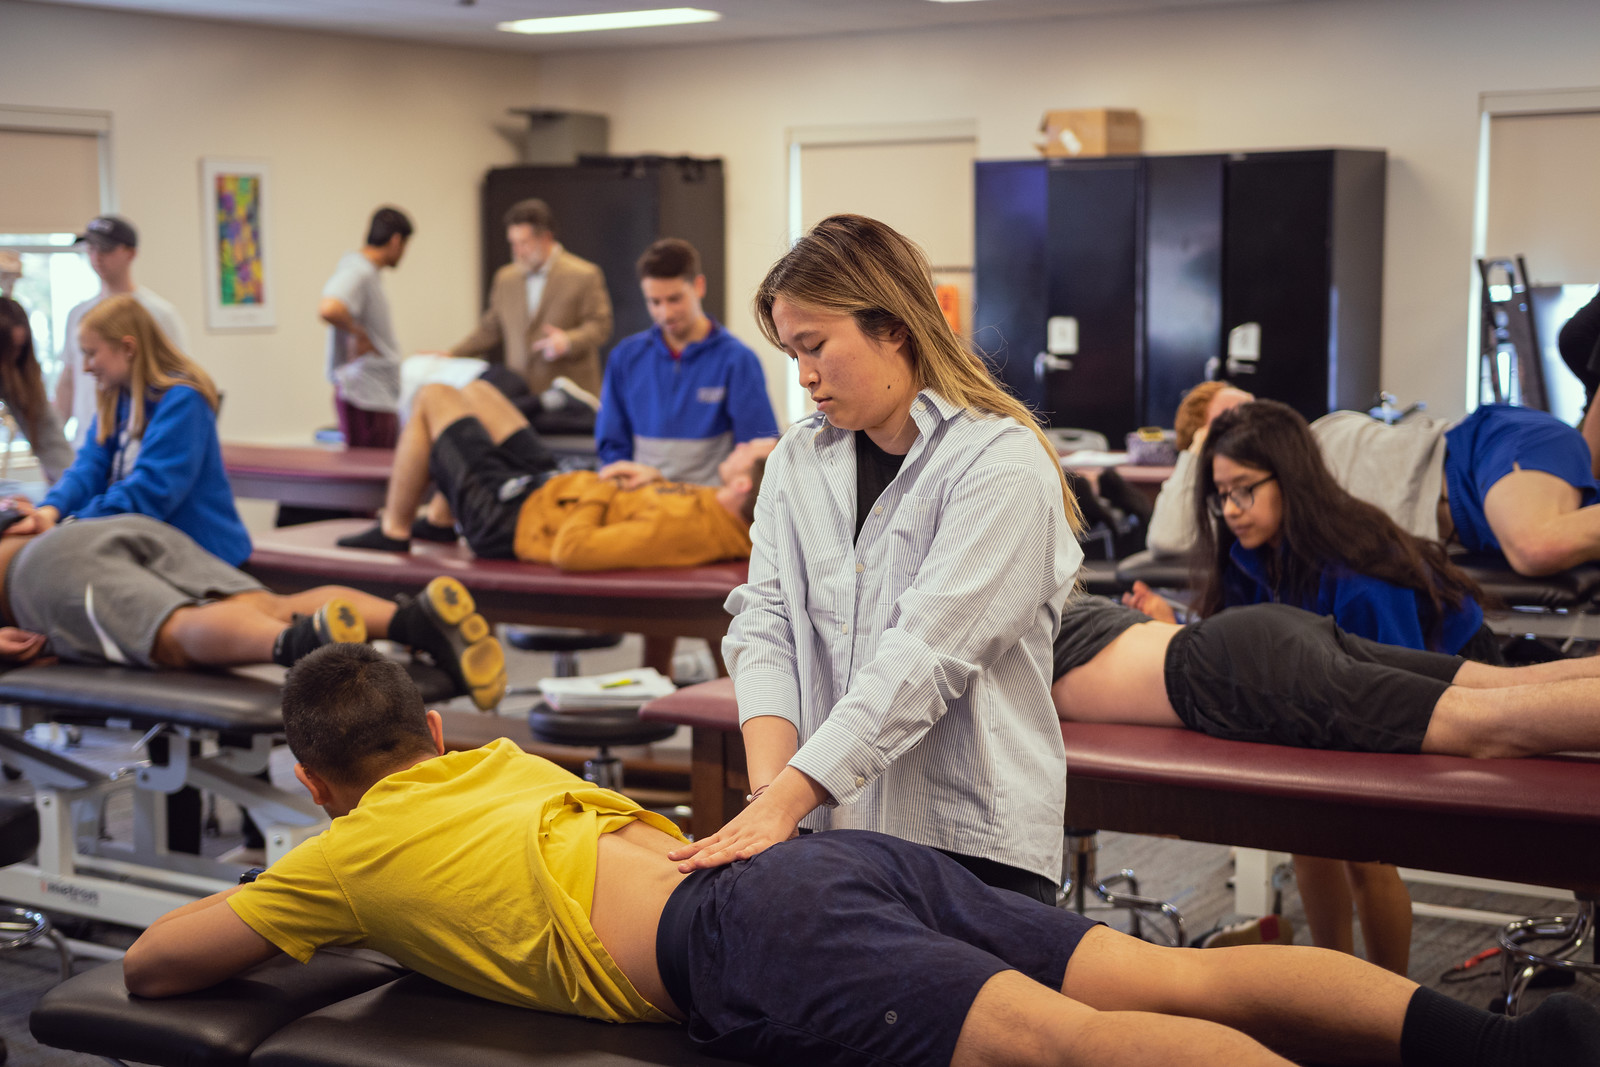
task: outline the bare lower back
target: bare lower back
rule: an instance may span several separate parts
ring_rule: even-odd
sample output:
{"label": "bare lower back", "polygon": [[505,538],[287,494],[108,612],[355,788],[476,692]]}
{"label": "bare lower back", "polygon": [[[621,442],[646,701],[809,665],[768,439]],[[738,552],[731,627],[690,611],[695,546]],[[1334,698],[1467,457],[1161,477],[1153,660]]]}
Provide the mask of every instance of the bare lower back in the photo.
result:
{"label": "bare lower back", "polygon": [[1067,721],[1135,724],[1174,727],[1183,726],[1172,707],[1165,685],[1165,659],[1172,637],[1183,627],[1153,620],[1130,627],[1085,664],[1068,671],[1052,686],[1052,696],[1059,716]]}

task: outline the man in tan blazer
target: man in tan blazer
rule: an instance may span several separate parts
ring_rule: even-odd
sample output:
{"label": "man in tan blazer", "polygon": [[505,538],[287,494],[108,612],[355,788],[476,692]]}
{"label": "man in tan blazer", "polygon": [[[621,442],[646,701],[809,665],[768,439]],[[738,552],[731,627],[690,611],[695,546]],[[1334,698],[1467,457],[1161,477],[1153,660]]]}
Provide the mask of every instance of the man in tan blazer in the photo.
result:
{"label": "man in tan blazer", "polygon": [[505,367],[523,377],[534,396],[546,391],[556,377],[565,376],[590,393],[599,394],[602,379],[598,350],[612,332],[612,309],[601,268],[567,251],[557,242],[551,212],[543,201],[529,198],[514,205],[506,215],[507,237],[513,261],[495,273],[487,309],[474,332],[450,350],[455,357],[490,357],[503,343]]}

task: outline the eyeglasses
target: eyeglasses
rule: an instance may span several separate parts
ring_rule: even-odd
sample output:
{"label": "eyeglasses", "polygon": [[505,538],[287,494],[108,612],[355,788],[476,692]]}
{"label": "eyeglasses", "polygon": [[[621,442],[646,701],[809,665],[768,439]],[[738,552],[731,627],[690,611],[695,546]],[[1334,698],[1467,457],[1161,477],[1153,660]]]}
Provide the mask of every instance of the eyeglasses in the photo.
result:
{"label": "eyeglasses", "polygon": [[1275,481],[1275,475],[1269,475],[1259,481],[1250,485],[1239,487],[1229,491],[1216,493],[1207,497],[1207,505],[1210,513],[1219,518],[1223,517],[1225,505],[1230,501],[1239,512],[1246,512],[1253,506],[1255,490],[1271,481]]}

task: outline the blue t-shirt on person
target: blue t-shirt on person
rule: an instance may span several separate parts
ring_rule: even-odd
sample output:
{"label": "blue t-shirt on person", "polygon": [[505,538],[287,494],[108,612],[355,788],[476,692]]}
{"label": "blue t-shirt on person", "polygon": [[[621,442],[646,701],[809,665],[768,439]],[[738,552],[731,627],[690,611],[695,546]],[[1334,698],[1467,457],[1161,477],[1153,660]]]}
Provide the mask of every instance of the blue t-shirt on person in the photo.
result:
{"label": "blue t-shirt on person", "polygon": [[1460,608],[1447,613],[1441,623],[1437,644],[1428,639],[1433,608],[1425,594],[1336,564],[1324,567],[1315,596],[1298,603],[1283,599],[1266,576],[1264,550],[1246,549],[1235,542],[1230,551],[1231,564],[1224,576],[1224,603],[1227,607],[1267,603],[1285,603],[1332,619],[1344,632],[1384,644],[1455,655],[1475,636],[1483,624],[1483,610],[1473,598],[1466,598]]}
{"label": "blue t-shirt on person", "polygon": [[739,443],[779,435],[758,356],[721,326],[713,321],[707,337],[690,344],[674,359],[659,326],[630,336],[615,345],[607,359],[596,430],[597,453],[602,464],[631,459],[659,468],[667,480],[718,485],[717,466]]}
{"label": "blue t-shirt on person", "polygon": [[223,464],[214,413],[201,392],[180,383],[146,400],[146,423],[142,437],[135,440],[126,432],[131,398],[124,389],[117,407],[118,426],[103,443],[98,441],[98,416],[91,424],[88,437],[73,463],[41,504],[56,507],[62,517],[86,518],[131,513],[147,515],[181,530],[209,552],[233,566],[241,565],[251,554],[251,540],[239,516]]}
{"label": "blue t-shirt on person", "polygon": [[1590,449],[1580,432],[1544,411],[1502,404],[1485,404],[1446,432],[1447,451],[1444,468],[1449,508],[1458,540],[1471,551],[1496,552],[1503,550],[1485,512],[1485,498],[1494,485],[1515,470],[1545,472],[1566,482],[1579,491],[1579,507],[1586,507],[1600,501],[1600,484],[1593,475]]}

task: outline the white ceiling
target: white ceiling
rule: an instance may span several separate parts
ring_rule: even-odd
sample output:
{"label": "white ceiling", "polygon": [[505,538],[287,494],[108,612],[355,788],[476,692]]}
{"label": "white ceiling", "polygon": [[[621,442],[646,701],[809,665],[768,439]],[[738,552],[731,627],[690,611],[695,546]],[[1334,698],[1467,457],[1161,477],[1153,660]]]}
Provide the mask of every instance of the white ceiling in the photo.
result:
{"label": "white ceiling", "polygon": [[[985,0],[981,2],[941,3],[928,0],[477,0],[465,3],[460,0],[32,0],[36,2],[297,28],[395,39],[534,52],[626,47],[688,45],[777,38],[910,30],[1001,21],[1243,4],[1293,3],[1307,0]],[[521,18],[658,8],[689,5],[721,12],[719,22],[677,27],[539,36],[496,31],[496,23]]]}

